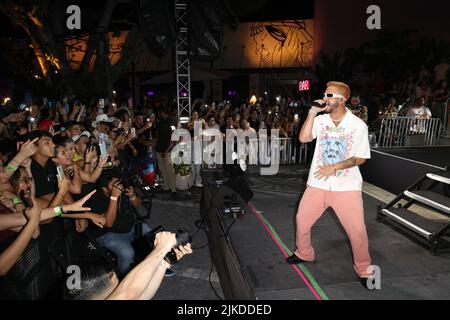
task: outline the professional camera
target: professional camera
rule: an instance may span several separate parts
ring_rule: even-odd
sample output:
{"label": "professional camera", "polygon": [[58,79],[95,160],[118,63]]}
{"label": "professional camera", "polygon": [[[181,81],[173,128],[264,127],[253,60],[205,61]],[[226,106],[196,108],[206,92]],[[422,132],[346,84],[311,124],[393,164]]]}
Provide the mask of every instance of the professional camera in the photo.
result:
{"label": "professional camera", "polygon": [[[164,227],[160,225],[152,230],[148,233],[138,238],[131,243],[135,251],[135,258],[136,262],[141,261],[154,249],[154,243],[156,234],[162,231],[166,231]],[[174,247],[170,252],[166,255],[165,260],[171,264],[177,263],[177,258],[175,253],[174,248],[178,248],[180,245],[184,246],[192,241],[192,238],[188,231],[180,227],[176,233],[176,243]]]}

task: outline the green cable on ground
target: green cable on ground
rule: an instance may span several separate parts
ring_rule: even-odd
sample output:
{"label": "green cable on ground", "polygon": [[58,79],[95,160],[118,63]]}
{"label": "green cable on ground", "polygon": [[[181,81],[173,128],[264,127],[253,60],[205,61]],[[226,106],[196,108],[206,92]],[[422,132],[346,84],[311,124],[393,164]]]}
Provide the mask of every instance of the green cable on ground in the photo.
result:
{"label": "green cable on ground", "polygon": [[[329,299],[311,273],[304,264],[297,264],[297,265],[304,273],[314,288],[324,301],[325,300],[329,300]],[[285,244],[281,239],[278,234],[274,229],[273,227],[262,214],[261,212],[257,211],[256,211],[269,228],[280,243],[286,252],[290,255],[292,255],[292,252]]]}

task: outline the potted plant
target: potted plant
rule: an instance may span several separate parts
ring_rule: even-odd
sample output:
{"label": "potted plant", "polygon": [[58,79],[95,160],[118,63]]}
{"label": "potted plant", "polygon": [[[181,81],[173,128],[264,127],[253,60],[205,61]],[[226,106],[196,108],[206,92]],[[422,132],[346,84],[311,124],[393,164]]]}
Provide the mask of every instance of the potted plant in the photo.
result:
{"label": "potted plant", "polygon": [[190,189],[192,185],[191,172],[191,166],[188,164],[181,163],[183,164],[174,164],[175,179],[176,187],[179,190],[183,191],[188,190]]}

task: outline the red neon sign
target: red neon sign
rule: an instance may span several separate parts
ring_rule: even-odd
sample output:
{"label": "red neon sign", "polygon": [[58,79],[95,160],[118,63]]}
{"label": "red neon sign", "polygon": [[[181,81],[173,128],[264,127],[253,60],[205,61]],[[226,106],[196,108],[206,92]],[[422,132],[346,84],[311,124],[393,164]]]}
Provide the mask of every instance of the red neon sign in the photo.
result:
{"label": "red neon sign", "polygon": [[309,91],[311,87],[311,81],[309,80],[300,80],[298,83],[298,91]]}

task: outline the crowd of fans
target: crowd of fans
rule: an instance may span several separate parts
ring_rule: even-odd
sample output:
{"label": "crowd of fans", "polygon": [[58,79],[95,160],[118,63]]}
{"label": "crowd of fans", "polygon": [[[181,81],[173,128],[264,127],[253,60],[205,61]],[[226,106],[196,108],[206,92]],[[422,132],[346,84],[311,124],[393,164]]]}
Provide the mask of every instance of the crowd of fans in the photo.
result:
{"label": "crowd of fans", "polygon": [[[117,259],[117,275],[127,285],[118,285],[110,268],[84,266],[89,271],[85,283],[92,283],[92,277],[104,280],[102,290],[77,290],[67,293],[69,298],[122,297],[133,283],[143,277],[131,268],[137,263],[132,243],[139,236],[152,231],[143,218],[150,209],[141,185],[153,186],[158,177],[162,179],[162,191],[170,193],[173,200],[178,198],[174,169],[170,153],[176,142],[170,140],[173,130],[180,125],[176,108],[158,105],[135,108],[99,100],[97,104],[86,107],[83,103],[65,98],[51,103],[45,99],[17,107],[10,101],[1,107],[0,116],[0,277],[7,277],[31,241],[39,241],[40,227],[65,219],[73,220],[73,227],[77,233],[86,233],[100,245],[113,253]],[[203,129],[217,129],[225,135],[227,131],[241,129],[246,133],[258,133],[260,129],[278,129],[281,138],[292,138],[293,143],[300,144],[297,138],[308,111],[311,97],[305,96],[296,101],[289,97],[253,97],[251,103],[243,102],[239,105],[226,101],[209,103],[198,99],[193,102],[190,121],[182,125],[194,136],[195,122],[201,121]],[[422,66],[416,74],[407,75],[405,79],[387,88],[381,78],[377,82],[371,99],[354,93],[348,103],[348,108],[370,126],[377,123],[382,117],[404,115],[420,118],[430,118],[437,106],[445,105],[449,96],[446,76],[449,66],[443,63],[432,72]],[[164,275],[171,276],[170,267],[159,255],[151,254],[141,263],[152,268],[162,267],[160,272],[149,273],[158,280],[148,280],[135,297],[152,297]],[[165,252],[174,245],[170,233],[157,236],[155,246]],[[192,185],[202,187],[199,165],[192,165]],[[179,258],[192,251],[188,245],[177,250]],[[411,100],[407,108],[400,108],[398,101]]]}
{"label": "crowd of fans", "polygon": [[[176,236],[171,233],[157,235],[153,252],[141,262],[135,260],[135,251],[132,244],[135,239],[151,232],[147,218],[150,209],[143,186],[152,184],[154,178],[148,173],[149,162],[154,148],[158,157],[166,157],[170,147],[171,123],[163,120],[171,113],[167,110],[159,110],[158,126],[154,114],[143,115],[140,111],[133,112],[115,105],[105,106],[100,103],[89,108],[78,102],[64,100],[53,108],[51,104],[43,101],[16,108],[11,105],[2,105],[0,146],[0,296],[9,298],[20,297],[4,285],[9,275],[24,272],[23,267],[16,267],[17,262],[27,249],[32,241],[39,242],[44,231],[50,230],[39,226],[61,223],[62,219],[73,220],[72,229],[78,233],[85,233],[99,245],[115,255],[117,268],[103,268],[101,263],[83,265],[81,276],[82,287],[65,293],[69,298],[152,298],[164,276],[171,276],[170,264],[164,261],[161,252],[171,251]],[[178,257],[192,252],[189,244],[175,249]],[[123,285],[113,282],[114,277],[123,279]],[[106,280],[103,287],[91,284]],[[139,273],[134,270],[143,268],[142,263],[147,271]]]}
{"label": "crowd of fans", "polygon": [[[365,93],[361,97],[363,103],[368,109],[368,124],[372,131],[379,129],[381,119],[386,116],[394,117],[399,116],[405,116],[419,118],[440,118],[443,125],[449,123],[448,119],[450,115],[448,102],[450,90],[448,86],[448,81],[450,77],[450,65],[447,60],[443,60],[432,67],[428,67],[424,64],[420,65],[416,69],[412,69],[401,77],[393,77],[388,75],[393,73],[388,70],[384,73],[380,73],[376,75],[373,85],[361,91]],[[445,119],[446,114],[448,118]]]}

